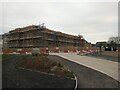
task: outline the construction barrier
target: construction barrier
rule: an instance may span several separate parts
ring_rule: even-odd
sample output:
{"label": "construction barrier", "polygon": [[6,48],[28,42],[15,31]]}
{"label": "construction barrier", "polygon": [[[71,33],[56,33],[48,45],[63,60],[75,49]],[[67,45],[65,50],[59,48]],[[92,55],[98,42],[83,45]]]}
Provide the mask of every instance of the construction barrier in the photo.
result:
{"label": "construction barrier", "polygon": [[68,53],[69,51],[68,50],[64,50],[64,53]]}

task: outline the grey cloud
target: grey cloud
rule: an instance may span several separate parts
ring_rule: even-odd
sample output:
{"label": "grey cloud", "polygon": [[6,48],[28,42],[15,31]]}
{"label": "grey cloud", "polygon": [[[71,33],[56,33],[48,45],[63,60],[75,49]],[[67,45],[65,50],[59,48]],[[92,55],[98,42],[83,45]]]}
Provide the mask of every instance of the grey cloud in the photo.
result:
{"label": "grey cloud", "polygon": [[79,3],[69,2],[64,2],[58,3],[54,2],[44,3],[27,3],[23,2],[25,3],[3,3],[3,16],[4,14],[3,21],[3,33],[15,28],[25,26],[31,24],[37,24],[40,22],[44,22],[48,28],[72,34],[77,35],[80,33],[82,35],[89,41],[93,43],[94,43],[98,40],[107,40],[110,36],[114,35],[113,36],[117,35],[118,32],[116,31],[118,30],[117,25],[117,21],[118,17],[117,16],[118,14],[117,2],[103,2],[100,3],[96,2]]}

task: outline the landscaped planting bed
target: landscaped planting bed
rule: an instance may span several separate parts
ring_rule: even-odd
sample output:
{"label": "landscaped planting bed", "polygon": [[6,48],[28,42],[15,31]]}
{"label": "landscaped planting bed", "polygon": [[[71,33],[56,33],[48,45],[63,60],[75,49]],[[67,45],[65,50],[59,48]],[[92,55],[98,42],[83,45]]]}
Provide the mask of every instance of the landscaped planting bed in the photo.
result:
{"label": "landscaped planting bed", "polygon": [[17,68],[21,68],[35,70],[42,72],[55,74],[56,75],[64,76],[67,77],[74,78],[74,76],[72,72],[65,67],[59,62],[52,61],[48,59],[46,55],[43,55],[42,54],[35,56],[31,56],[28,58],[24,58],[21,60],[17,62],[16,66]]}

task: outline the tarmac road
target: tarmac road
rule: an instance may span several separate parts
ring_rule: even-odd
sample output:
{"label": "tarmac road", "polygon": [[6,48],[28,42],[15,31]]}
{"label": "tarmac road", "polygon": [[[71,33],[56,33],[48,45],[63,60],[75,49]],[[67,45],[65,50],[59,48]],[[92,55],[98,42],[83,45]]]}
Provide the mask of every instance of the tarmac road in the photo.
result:
{"label": "tarmac road", "polygon": [[77,77],[78,81],[78,88],[118,88],[118,81],[112,78],[107,75],[92,69],[82,65],[78,64],[74,62],[71,62],[71,61],[58,56],[51,55],[47,57],[51,60],[62,62],[61,63],[74,72]]}
{"label": "tarmac road", "polygon": [[[46,76],[38,73],[28,71],[20,70],[15,69],[15,64],[17,60],[19,60],[20,57],[14,57],[16,58],[11,58],[11,60],[6,60],[2,62],[3,67],[2,72],[3,70],[2,76],[3,74],[2,81],[3,79],[2,84],[3,88],[9,87],[12,88],[42,88],[46,87],[46,81],[47,82],[50,84],[47,87],[48,88],[57,86],[56,87],[56,88],[61,87],[61,88],[66,86],[67,82],[71,82],[66,80],[68,79],[61,79],[53,77]],[[78,81],[78,88],[118,88],[118,82],[114,79],[110,77],[109,76],[104,74],[97,71],[84,66],[70,61],[66,59],[62,58],[58,56],[53,56],[51,55],[47,57],[51,60],[59,61],[60,62],[68,68],[74,72],[77,77]],[[57,84],[56,85],[56,80],[59,84],[59,85]],[[70,83],[67,87],[71,86]],[[52,83],[49,81],[52,80]],[[42,82],[42,84],[39,83]],[[72,82],[71,84],[73,84]]]}
{"label": "tarmac road", "polygon": [[120,72],[120,67],[118,67],[119,65],[117,64],[120,64],[120,62],[116,62],[103,59],[90,57],[86,56],[81,56],[76,54],[78,53],[51,53],[51,55],[55,55],[65,58],[70,61],[75,62],[79,64],[90,68],[96,70],[109,76],[113,78],[114,78],[114,79],[119,81],[120,80],[119,77],[119,73],[117,72]]}
{"label": "tarmac road", "polygon": [[0,89],[2,89],[2,60],[0,58]]}
{"label": "tarmac road", "polygon": [[2,90],[6,89],[5,90],[7,89],[5,88],[29,88],[27,89],[32,88],[69,88],[73,90],[75,84],[75,80],[69,79],[65,77],[56,76],[40,73],[32,71],[27,70],[23,70],[15,68],[15,65],[17,61],[23,59],[23,57],[27,57],[25,56],[14,56],[16,57],[12,57],[6,60],[3,60],[2,63],[2,88],[3,88]]}

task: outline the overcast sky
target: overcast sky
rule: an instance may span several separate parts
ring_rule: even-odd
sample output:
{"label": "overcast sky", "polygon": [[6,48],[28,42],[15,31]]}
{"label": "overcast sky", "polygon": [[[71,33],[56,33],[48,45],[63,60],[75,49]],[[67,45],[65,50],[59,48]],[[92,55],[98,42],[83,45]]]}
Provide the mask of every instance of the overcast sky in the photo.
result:
{"label": "overcast sky", "polygon": [[[2,13],[3,17],[2,19],[2,23],[0,27],[0,33],[5,33],[16,28],[23,27],[29,25],[35,24],[37,25],[40,23],[45,23],[46,27],[50,29],[67,33],[75,35],[81,34],[88,42],[96,43],[98,41],[107,41],[109,37],[118,35],[118,3],[116,2],[86,2],[82,3],[78,2],[23,2],[19,3],[11,2],[5,2],[3,3],[2,4]],[[1,8],[1,4],[0,6]]]}

